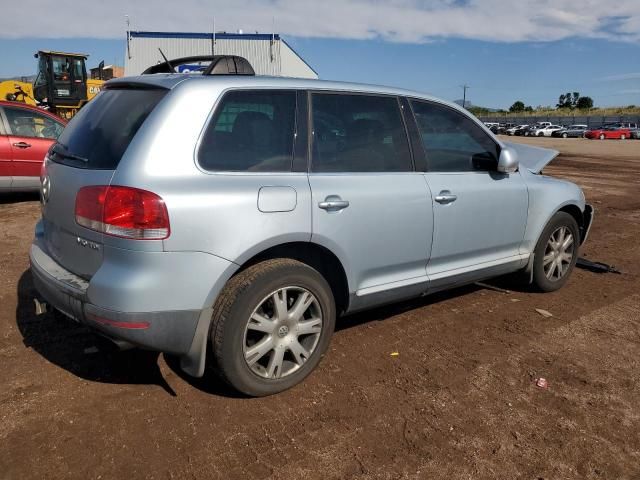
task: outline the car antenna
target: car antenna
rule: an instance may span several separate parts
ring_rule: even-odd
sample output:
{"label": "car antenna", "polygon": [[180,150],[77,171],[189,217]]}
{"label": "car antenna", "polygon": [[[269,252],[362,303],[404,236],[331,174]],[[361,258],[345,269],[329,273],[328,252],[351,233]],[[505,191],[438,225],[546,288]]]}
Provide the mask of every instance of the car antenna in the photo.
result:
{"label": "car antenna", "polygon": [[163,58],[173,73],[175,73],[174,69],[170,62],[161,49],[158,46],[158,49]]}

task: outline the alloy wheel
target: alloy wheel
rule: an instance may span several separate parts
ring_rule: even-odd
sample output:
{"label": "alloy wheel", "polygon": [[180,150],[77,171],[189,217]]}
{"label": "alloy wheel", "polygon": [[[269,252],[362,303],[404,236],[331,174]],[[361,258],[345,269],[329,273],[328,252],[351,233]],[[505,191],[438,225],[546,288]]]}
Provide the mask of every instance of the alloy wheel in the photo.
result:
{"label": "alloy wheel", "polygon": [[317,298],[309,291],[301,287],[287,286],[274,291],[261,301],[248,320],[243,341],[243,350],[244,358],[251,371],[261,377],[269,379],[282,378],[298,370],[313,354],[318,344],[323,326],[323,315]]}
{"label": "alloy wheel", "polygon": [[546,278],[552,281],[559,281],[569,271],[573,259],[575,248],[575,242],[571,231],[565,226],[561,226],[552,233],[547,244],[543,260],[543,267]]}

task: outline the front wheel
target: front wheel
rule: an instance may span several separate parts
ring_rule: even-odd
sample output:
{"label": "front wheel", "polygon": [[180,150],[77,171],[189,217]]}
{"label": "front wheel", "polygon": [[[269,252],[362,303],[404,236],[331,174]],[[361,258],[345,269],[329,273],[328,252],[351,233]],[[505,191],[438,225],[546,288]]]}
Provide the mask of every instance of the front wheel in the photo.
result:
{"label": "front wheel", "polygon": [[600,134],[599,138],[600,140],[604,140],[606,138],[604,134]]}
{"label": "front wheel", "polygon": [[328,346],[335,324],[335,304],[331,289],[322,275],[307,265],[291,259],[275,259],[258,263],[232,277],[217,300],[214,310],[210,335],[217,369],[222,378],[238,391],[250,396],[266,396],[288,389],[301,382],[318,365]]}
{"label": "front wheel", "polygon": [[621,140],[625,140],[626,139],[626,135],[624,134],[622,134],[620,138]]}
{"label": "front wheel", "polygon": [[567,133],[563,133],[562,136],[565,140],[568,136]]}
{"label": "front wheel", "polygon": [[545,292],[555,291],[562,287],[567,281],[577,261],[579,242],[579,229],[575,218],[566,212],[558,212],[552,218],[543,231],[536,245],[534,252],[533,275],[533,284],[539,289]]}

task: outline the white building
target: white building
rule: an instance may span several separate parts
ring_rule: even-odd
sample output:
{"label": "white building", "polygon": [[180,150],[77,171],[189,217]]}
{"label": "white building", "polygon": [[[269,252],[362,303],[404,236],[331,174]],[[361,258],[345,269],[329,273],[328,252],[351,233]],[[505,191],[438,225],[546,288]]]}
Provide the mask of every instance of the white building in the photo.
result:
{"label": "white building", "polygon": [[209,33],[162,32],[131,31],[127,33],[125,57],[125,76],[138,75],[147,68],[163,61],[159,48],[170,59],[198,55],[236,55],[246,58],[253,67],[257,75],[281,76],[305,78],[318,78],[318,74],[303,58],[298,55],[284,39],[277,34]]}

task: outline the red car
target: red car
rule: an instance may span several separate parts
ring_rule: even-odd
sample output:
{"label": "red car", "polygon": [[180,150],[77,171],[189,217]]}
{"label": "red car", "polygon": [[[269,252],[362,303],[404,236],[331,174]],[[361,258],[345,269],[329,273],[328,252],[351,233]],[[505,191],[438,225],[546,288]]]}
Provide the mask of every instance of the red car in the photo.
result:
{"label": "red car", "polygon": [[40,171],[44,158],[49,148],[58,138],[66,124],[64,120],[42,109],[16,102],[0,101],[0,192],[7,191],[25,191],[38,190]]}
{"label": "red car", "polygon": [[628,128],[610,127],[603,127],[595,129],[586,131],[585,138],[594,139],[598,139],[602,140],[607,139],[622,139],[622,140],[631,138],[631,132]]}

